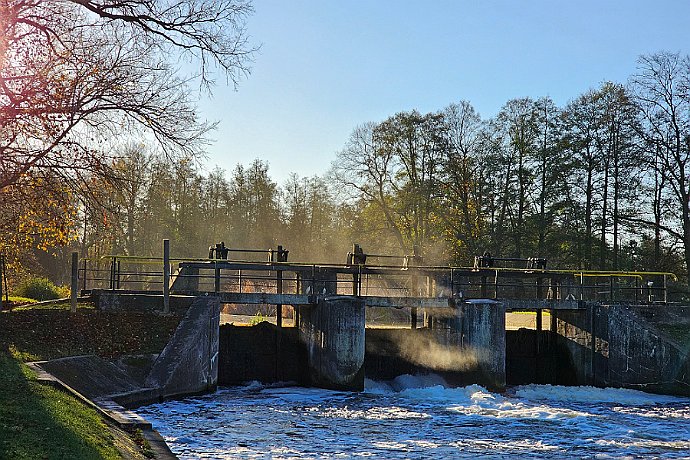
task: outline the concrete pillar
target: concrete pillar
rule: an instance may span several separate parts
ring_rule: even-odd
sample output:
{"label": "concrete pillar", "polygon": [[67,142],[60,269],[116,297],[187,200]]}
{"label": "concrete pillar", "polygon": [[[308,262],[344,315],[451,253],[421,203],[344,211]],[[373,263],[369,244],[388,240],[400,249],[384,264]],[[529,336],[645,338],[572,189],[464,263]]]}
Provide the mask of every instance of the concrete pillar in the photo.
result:
{"label": "concrete pillar", "polygon": [[506,384],[505,363],[505,309],[502,303],[496,302],[472,302],[461,305],[462,317],[463,348],[472,348],[477,353],[478,367],[479,371],[486,380],[486,385],[495,389],[504,389]]}
{"label": "concrete pillar", "polygon": [[505,327],[505,307],[499,302],[481,299],[463,303],[458,305],[454,316],[444,315],[446,318],[435,318],[433,334],[438,343],[446,346],[450,349],[459,348],[461,353],[464,357],[463,368],[459,370],[463,375],[463,380],[485,386],[492,390],[504,390],[506,382],[505,360],[506,356]]}
{"label": "concrete pillar", "polygon": [[363,299],[349,296],[329,296],[319,300],[318,305],[301,308],[300,338],[306,344],[308,368],[308,383],[312,386],[329,389],[359,391],[364,390],[365,323],[365,304]]}

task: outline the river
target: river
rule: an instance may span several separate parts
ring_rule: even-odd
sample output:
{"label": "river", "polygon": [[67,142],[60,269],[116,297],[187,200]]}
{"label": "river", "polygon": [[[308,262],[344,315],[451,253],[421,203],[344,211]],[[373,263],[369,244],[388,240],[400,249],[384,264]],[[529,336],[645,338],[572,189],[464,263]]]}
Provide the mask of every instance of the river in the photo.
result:
{"label": "river", "polygon": [[349,393],[297,387],[267,386],[254,383],[241,387],[223,388],[213,394],[141,407],[136,411],[151,422],[181,459],[281,458],[484,458],[690,458],[690,399],[649,394],[634,390],[532,385],[513,387],[503,394],[492,393],[477,385],[452,389],[438,376],[405,376],[386,383],[367,380],[364,393]]}

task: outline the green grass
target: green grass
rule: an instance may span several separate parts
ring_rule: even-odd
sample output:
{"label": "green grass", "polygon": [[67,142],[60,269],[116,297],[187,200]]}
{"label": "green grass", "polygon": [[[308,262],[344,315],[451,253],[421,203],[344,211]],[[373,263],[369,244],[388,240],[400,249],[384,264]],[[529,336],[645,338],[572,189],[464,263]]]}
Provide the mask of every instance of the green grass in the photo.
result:
{"label": "green grass", "polygon": [[9,353],[0,351],[0,459],[121,459],[120,454],[114,444],[114,438],[98,413],[65,392],[37,382],[29,369]]}
{"label": "green grass", "polygon": [[[71,306],[70,302],[61,302],[57,303],[37,304],[39,305],[31,304],[18,306],[13,308],[13,311],[40,310],[70,310]],[[92,303],[86,302],[77,302],[77,309],[88,309],[92,310],[96,308]]]}
{"label": "green grass", "polygon": [[76,313],[70,313],[68,304],[56,304],[47,308],[29,307],[0,312],[0,459],[99,459],[122,458],[114,443],[131,450],[131,445],[138,456],[151,454],[144,440],[135,437],[127,443],[127,435],[114,439],[111,428],[106,425],[95,410],[63,391],[38,382],[22,361],[44,360],[84,354],[96,354],[105,358],[114,358],[127,354],[143,354],[160,352],[176,328],[179,317],[133,312],[100,312],[88,304],[82,304]]}
{"label": "green grass", "polygon": [[[9,301],[14,303],[17,304],[29,304],[37,302],[37,300],[25,297],[17,296],[9,296],[8,299]],[[3,301],[5,300],[3,297]]]}

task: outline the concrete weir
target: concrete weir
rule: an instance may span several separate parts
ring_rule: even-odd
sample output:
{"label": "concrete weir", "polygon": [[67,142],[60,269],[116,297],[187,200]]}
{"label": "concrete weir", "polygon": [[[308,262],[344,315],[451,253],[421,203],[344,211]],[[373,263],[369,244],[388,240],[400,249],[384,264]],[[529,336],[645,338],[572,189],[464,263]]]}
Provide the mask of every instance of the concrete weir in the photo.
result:
{"label": "concrete weir", "polygon": [[294,381],[302,385],[341,390],[362,391],[365,377],[376,379],[393,379],[399,375],[434,372],[443,375],[451,384],[481,384],[493,390],[503,390],[506,384],[505,309],[501,303],[491,300],[477,300],[435,310],[430,328],[365,328],[365,299],[360,297],[329,295],[318,298],[314,304],[300,306],[299,328],[280,328],[265,322],[250,328],[227,325],[221,325],[219,385],[232,385],[254,380],[265,382]]}

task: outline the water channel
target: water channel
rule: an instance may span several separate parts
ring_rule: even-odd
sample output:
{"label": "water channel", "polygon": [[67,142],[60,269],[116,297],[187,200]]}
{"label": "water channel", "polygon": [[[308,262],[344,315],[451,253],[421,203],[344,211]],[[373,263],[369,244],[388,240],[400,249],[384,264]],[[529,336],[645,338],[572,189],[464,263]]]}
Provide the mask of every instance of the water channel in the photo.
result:
{"label": "water channel", "polygon": [[136,411],[152,422],[178,456],[184,459],[278,458],[282,459],[351,458],[627,458],[690,458],[690,399],[650,394],[633,390],[533,385],[513,387],[503,394],[492,393],[477,385],[452,389],[438,376],[415,376],[403,375],[390,382],[367,381],[364,393],[351,393],[287,386],[266,386],[255,383],[240,387],[223,388],[213,394],[141,407]]}

